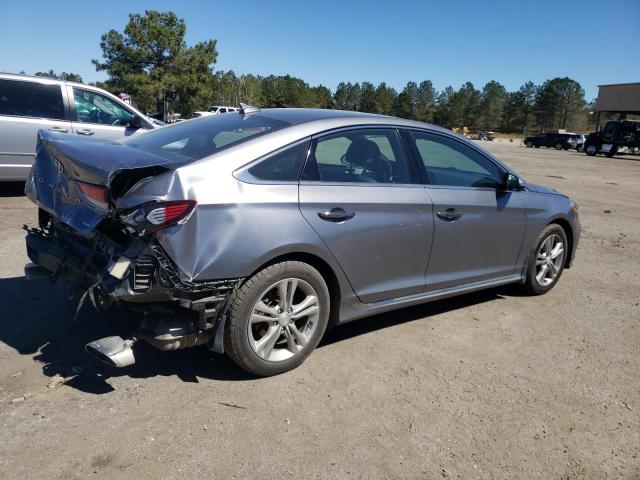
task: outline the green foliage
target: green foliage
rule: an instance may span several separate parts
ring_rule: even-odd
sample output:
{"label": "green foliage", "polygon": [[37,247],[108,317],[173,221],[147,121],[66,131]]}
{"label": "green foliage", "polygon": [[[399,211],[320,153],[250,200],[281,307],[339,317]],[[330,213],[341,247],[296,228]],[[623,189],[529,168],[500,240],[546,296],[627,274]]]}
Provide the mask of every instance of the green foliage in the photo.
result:
{"label": "green foliage", "polygon": [[188,114],[209,98],[209,87],[212,82],[212,72],[211,67],[217,59],[216,40],[210,40],[198,43],[192,47],[187,47],[185,42],[186,26],[184,21],[171,12],[145,11],[145,15],[131,14],[123,33],[111,30],[102,36],[100,46],[102,50],[104,61],[92,60],[98,71],[105,71],[108,75],[108,79],[103,85],[115,94],[123,91],[132,95],[138,107],[146,111],[164,112],[165,99],[169,101],[175,109]]}
{"label": "green foliage", "polygon": [[37,76],[44,77],[72,82],[83,83],[83,79],[79,74],[63,72],[57,75],[51,68],[48,72],[37,72],[33,75]]}
{"label": "green foliage", "polygon": [[583,113],[585,108],[584,91],[578,82],[566,77],[547,80],[538,90],[535,99],[535,105],[534,110],[536,121],[539,125],[548,128],[570,128],[576,125],[576,114]]}

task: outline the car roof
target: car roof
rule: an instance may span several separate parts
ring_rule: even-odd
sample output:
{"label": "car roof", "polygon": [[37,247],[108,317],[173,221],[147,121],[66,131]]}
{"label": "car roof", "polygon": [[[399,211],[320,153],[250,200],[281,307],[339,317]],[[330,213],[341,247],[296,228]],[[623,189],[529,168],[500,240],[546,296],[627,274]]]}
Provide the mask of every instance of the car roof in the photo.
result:
{"label": "car roof", "polygon": [[331,125],[332,128],[338,128],[343,125],[348,126],[360,124],[370,124],[391,125],[436,130],[451,134],[451,131],[441,127],[426,123],[402,118],[364,112],[324,109],[302,108],[265,108],[251,114],[285,122],[292,126],[316,123],[318,124]]}

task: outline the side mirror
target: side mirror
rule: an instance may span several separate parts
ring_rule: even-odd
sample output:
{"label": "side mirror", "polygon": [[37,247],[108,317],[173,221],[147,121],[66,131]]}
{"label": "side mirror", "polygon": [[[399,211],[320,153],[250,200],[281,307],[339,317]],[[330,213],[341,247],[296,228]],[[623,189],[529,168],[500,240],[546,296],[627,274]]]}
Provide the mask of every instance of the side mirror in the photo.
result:
{"label": "side mirror", "polygon": [[141,117],[137,115],[134,115],[129,122],[128,127],[130,128],[139,129],[137,128],[142,128],[143,124]]}
{"label": "side mirror", "polygon": [[505,172],[503,175],[503,182],[502,186],[504,190],[509,191],[519,191],[523,190],[523,185],[520,179],[516,176],[509,172]]}

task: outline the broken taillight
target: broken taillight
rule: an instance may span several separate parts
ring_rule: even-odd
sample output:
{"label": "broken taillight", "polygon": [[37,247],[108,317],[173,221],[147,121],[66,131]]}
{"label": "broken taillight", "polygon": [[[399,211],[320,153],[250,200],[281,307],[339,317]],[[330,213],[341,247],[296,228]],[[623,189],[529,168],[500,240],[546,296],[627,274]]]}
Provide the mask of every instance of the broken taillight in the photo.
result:
{"label": "broken taillight", "polygon": [[139,207],[125,217],[125,222],[141,233],[151,232],[163,229],[176,224],[185,222],[193,211],[197,202],[194,200],[178,200],[174,201],[161,201],[148,203]]}
{"label": "broken taillight", "polygon": [[108,192],[106,187],[76,180],[76,183],[78,187],[88,201],[95,206],[99,207],[100,209],[107,210],[108,208],[107,200]]}

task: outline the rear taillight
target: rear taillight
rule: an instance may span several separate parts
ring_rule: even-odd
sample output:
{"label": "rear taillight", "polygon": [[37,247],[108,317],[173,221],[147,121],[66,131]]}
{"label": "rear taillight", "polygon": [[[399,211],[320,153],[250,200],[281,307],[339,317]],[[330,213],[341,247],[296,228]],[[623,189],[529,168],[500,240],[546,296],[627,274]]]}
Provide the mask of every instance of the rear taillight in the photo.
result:
{"label": "rear taillight", "polygon": [[179,200],[175,201],[166,201],[152,202],[139,207],[125,216],[125,222],[141,233],[151,232],[163,229],[173,225],[185,222],[193,211],[197,202],[193,200]]}
{"label": "rear taillight", "polygon": [[108,209],[107,200],[108,192],[106,187],[92,184],[76,180],[76,184],[87,200],[92,204],[102,209],[106,210]]}

